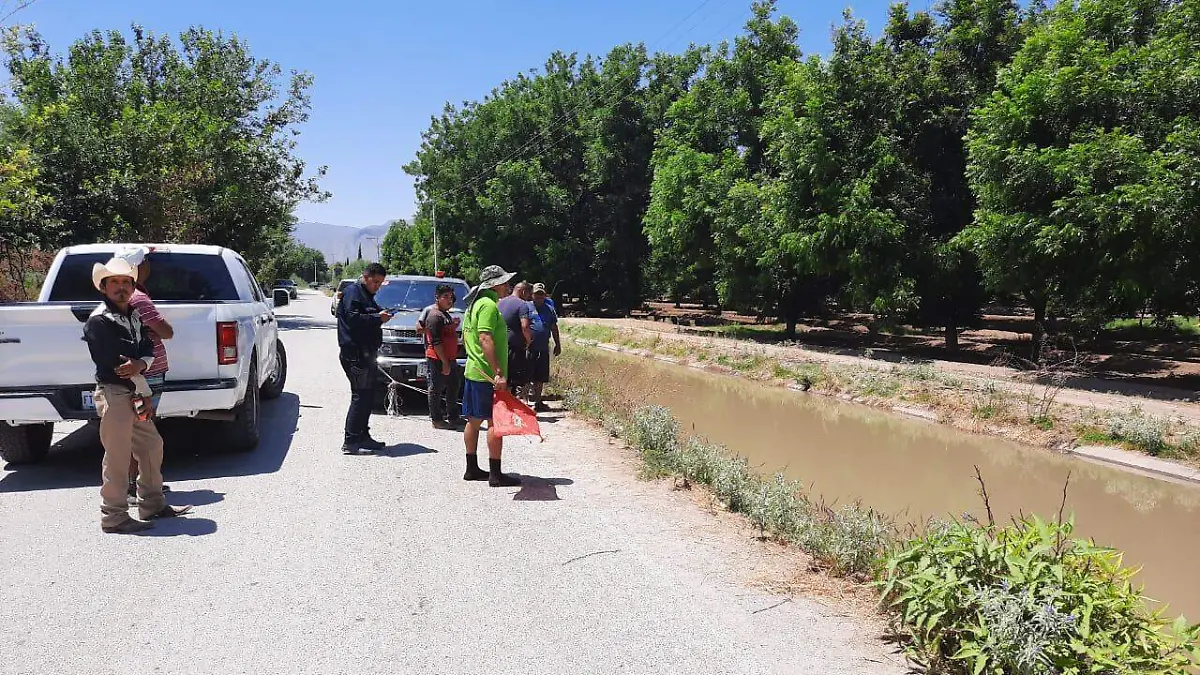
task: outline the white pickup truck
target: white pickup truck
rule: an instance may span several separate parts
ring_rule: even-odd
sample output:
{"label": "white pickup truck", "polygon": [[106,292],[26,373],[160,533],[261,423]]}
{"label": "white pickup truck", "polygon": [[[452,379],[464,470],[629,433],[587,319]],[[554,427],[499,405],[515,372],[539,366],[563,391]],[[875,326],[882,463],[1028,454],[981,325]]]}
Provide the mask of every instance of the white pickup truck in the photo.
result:
{"label": "white pickup truck", "polygon": [[[164,318],[174,327],[174,337],[166,343],[169,367],[157,413],[159,417],[184,417],[213,420],[223,431],[213,439],[224,447],[242,450],[254,449],[259,439],[260,400],[281,396],[286,378],[286,353],[279,339],[272,297],[265,296],[243,258],[231,249],[200,245],[153,245],[147,288]],[[91,283],[92,264],[109,260],[124,244],[93,244],[62,249],[53,262],[37,302],[0,305],[0,458],[11,463],[37,462],[49,451],[54,423],[70,420],[90,420],[97,416],[92,397],[96,372],[82,334],[83,324],[102,299]]]}

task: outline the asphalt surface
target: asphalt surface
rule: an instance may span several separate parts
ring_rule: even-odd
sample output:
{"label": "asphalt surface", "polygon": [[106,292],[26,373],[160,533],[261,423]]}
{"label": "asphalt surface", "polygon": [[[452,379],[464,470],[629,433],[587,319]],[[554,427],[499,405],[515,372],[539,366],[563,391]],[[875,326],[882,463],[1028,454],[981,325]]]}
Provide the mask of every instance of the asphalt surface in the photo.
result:
{"label": "asphalt surface", "polygon": [[279,313],[291,367],[284,397],[264,404],[263,443],[251,454],[234,454],[211,445],[209,430],[199,424],[166,430],[169,501],[197,505],[189,518],[162,522],[146,536],[102,535],[99,526],[100,447],[91,426],[61,425],[51,457],[40,466],[0,469],[0,674],[417,673],[741,673],[888,674],[906,672],[898,658],[878,640],[878,629],[816,601],[772,594],[751,580],[763,563],[753,544],[686,499],[656,484],[637,481],[628,458],[587,425],[553,414],[544,417],[545,443],[524,437],[507,443],[505,469],[525,476],[522,488],[494,488],[461,480],[464,464],[461,433],[433,430],[415,404],[409,417],[373,416],[372,433],[390,446],[373,456],[347,457],[339,452],[347,393],[338,362],[327,298],[307,294]]}

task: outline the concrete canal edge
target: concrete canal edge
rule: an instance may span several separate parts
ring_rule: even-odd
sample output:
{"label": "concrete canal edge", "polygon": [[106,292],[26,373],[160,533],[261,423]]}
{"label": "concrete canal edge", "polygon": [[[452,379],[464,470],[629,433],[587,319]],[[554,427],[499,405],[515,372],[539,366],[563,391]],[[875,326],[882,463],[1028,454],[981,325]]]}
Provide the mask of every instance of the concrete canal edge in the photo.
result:
{"label": "concrete canal edge", "polygon": [[[1068,454],[1077,456],[1085,460],[1154,478],[1196,485],[1200,485],[1200,471],[1183,465],[1112,446],[1089,445],[1070,448],[1063,451]],[[718,365],[690,362],[645,351],[597,341],[570,337],[566,337],[574,343],[613,352],[636,356],[674,365],[684,365],[694,369],[725,376],[740,377],[736,370]],[[941,420],[936,411],[907,405],[893,405],[882,409],[912,418],[940,424]],[[865,399],[861,400],[849,394],[826,394],[809,390],[797,384],[787,384],[783,387],[793,392],[819,395],[851,402],[866,403]]]}
{"label": "concrete canal edge", "polygon": [[1200,471],[1153,457],[1111,446],[1098,446],[1094,445],[1071,448],[1068,453],[1094,462],[1120,468],[1153,477],[1200,485]]}

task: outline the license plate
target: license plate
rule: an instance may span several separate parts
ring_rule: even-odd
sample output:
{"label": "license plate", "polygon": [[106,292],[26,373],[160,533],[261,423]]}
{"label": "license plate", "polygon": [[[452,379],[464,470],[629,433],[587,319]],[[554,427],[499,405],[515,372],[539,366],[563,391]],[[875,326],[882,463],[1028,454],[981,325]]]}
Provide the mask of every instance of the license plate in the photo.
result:
{"label": "license plate", "polygon": [[417,377],[422,378],[427,377],[428,373],[428,363],[418,363],[416,371]]}
{"label": "license plate", "polygon": [[95,410],[96,408],[93,396],[93,391],[83,391],[81,394],[81,402],[83,410]]}

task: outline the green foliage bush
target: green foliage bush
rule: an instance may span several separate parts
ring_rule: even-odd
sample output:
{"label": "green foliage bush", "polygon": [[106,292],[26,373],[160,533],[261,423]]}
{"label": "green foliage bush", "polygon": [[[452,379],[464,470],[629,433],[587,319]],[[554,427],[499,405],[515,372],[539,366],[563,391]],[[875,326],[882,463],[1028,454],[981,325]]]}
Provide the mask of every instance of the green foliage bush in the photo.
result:
{"label": "green foliage bush", "polygon": [[1074,522],[1055,523],[1032,516],[1002,528],[965,522],[936,524],[921,536],[900,546],[889,556],[879,585],[885,602],[908,641],[908,651],[916,660],[940,671],[1001,674],[1160,673],[1187,673],[1200,657],[1196,644],[1200,626],[1188,626],[1182,618],[1172,625],[1147,608],[1147,600],[1131,583],[1136,570],[1123,566],[1121,553],[1072,536]]}

